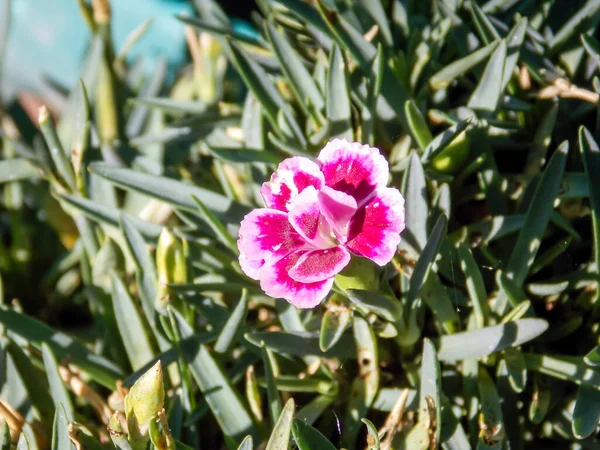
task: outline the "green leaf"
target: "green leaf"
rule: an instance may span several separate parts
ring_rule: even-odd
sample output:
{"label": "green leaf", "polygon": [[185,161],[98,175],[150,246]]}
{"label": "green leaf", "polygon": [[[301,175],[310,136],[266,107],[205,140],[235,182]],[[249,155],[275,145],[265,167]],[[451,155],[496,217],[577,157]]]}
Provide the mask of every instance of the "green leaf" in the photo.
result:
{"label": "green leaf", "polygon": [[74,171],[70,161],[59,139],[53,119],[51,118],[47,108],[44,106],[40,109],[39,122],[40,128],[44,137],[48,150],[58,173],[72,193],[76,190],[76,184]]}
{"label": "green leaf", "polygon": [[526,363],[528,369],[563,380],[574,382],[575,384],[589,386],[600,391],[600,372],[590,368],[579,358],[553,356],[546,354],[543,355],[530,353],[524,353]]}
{"label": "green leaf", "polygon": [[40,169],[25,159],[19,158],[13,158],[0,161],[0,184],[17,181],[25,180],[33,178],[38,178],[41,174]]}
{"label": "green leaf", "polygon": [[124,378],[120,368],[110,361],[90,351],[82,344],[63,333],[55,330],[35,319],[20,313],[10,310],[0,308],[0,322],[9,330],[38,347],[45,342],[58,358],[69,358],[71,363],[78,367],[96,381],[109,389],[114,389],[116,380]]}
{"label": "green leaf", "polygon": [[346,63],[339,47],[335,44],[330,54],[326,93],[326,113],[330,136],[348,139],[349,141],[353,141],[353,136],[351,124],[351,108],[348,88]]}
{"label": "green leaf", "polygon": [[253,450],[253,441],[252,436],[248,435],[244,439],[239,446],[237,450]]}
{"label": "green leaf", "polygon": [[311,106],[319,111],[323,109],[325,103],[322,95],[314,80],[298,54],[289,42],[284,33],[279,32],[276,28],[273,21],[269,20],[265,26],[266,32],[275,54],[283,71],[289,82],[300,104],[303,108],[306,114],[311,114]]}
{"label": "green leaf", "polygon": [[404,104],[405,115],[412,135],[421,151],[424,151],[432,141],[433,137],[424,118],[418,108],[415,102],[411,99]]}
{"label": "green leaf", "polygon": [[243,51],[239,45],[228,39],[232,61],[238,72],[248,87],[262,106],[271,124],[277,130],[281,129],[278,125],[278,112],[282,111],[288,126],[289,126],[295,138],[302,147],[306,147],[306,140],[300,128],[288,106],[283,99],[271,81],[267,73],[253,60]]}
{"label": "green leaf", "polygon": [[357,5],[365,10],[377,25],[385,43],[388,46],[393,46],[393,41],[392,34],[386,13],[383,4],[380,0],[358,0]]}
{"label": "green leaf", "polygon": [[32,427],[29,423],[24,423],[22,431],[20,435],[17,443],[16,450],[39,450],[39,449],[36,437]]}
{"label": "green leaf", "polygon": [[346,447],[353,448],[360,429],[360,419],[365,416],[375,399],[379,386],[380,377],[377,339],[373,330],[367,319],[361,314],[355,312],[353,320],[353,332],[357,353],[356,357],[358,362],[359,370],[358,377],[353,381],[348,402],[346,420],[346,428],[342,433],[342,441]]}
{"label": "green leaf", "polygon": [[260,45],[260,41],[249,35],[241,32],[238,32],[235,27],[221,25],[217,25],[215,22],[207,20],[203,20],[196,18],[180,15],[175,17],[184,23],[200,30],[201,31],[211,33],[218,37],[230,37],[240,42],[255,45]]}
{"label": "green leaf", "polygon": [[287,402],[280,415],[274,427],[266,446],[266,450],[283,450],[288,449],[295,409],[295,404],[293,398],[290,398]]}
{"label": "green leaf", "polygon": [[590,22],[589,19],[595,16],[600,8],[600,3],[593,0],[588,0],[582,7],[581,9],[574,14],[570,15],[569,19],[564,22],[562,27],[555,34],[548,44],[550,53],[554,53],[566,43],[568,42],[570,38],[580,31],[584,26],[589,26]]}
{"label": "green leaf", "polygon": [[300,356],[313,355],[328,357],[354,358],[356,355],[356,349],[352,337],[345,333],[335,346],[326,352],[321,351],[319,345],[319,338],[317,334],[302,332],[269,332],[255,331],[245,335],[246,339],[252,344],[259,347],[263,341],[267,347],[278,353]]}
{"label": "green leaf", "polygon": [[297,419],[293,421],[292,430],[293,437],[299,450],[335,450],[336,448],[324,435],[316,429],[300,420]]}
{"label": "green leaf", "polygon": [[459,122],[438,135],[430,141],[424,149],[423,154],[421,157],[421,161],[424,166],[428,165],[452,143],[458,135],[464,131],[468,127],[472,120],[472,116]]}
{"label": "green leaf", "polygon": [[238,252],[236,241],[232,235],[227,230],[225,226],[219,220],[213,212],[207,208],[205,204],[196,196],[192,196],[192,198],[196,204],[200,216],[216,235],[218,240],[226,246],[230,250],[237,254]]}
{"label": "green leaf", "polygon": [[433,228],[430,236],[415,266],[409,282],[409,289],[406,298],[406,304],[409,305],[418,297],[422,289],[438,254],[441,242],[445,236],[447,224],[447,218],[444,214],[440,215]]}
{"label": "green leaf", "polygon": [[[600,183],[598,179],[598,175],[600,168],[600,150],[591,133],[583,126],[579,128],[579,143],[590,193],[590,204],[592,212],[592,228],[594,240],[594,260],[597,267],[600,267]],[[595,297],[596,302],[600,301],[600,278],[598,281]]]}
{"label": "green leaf", "polygon": [[[74,421],[74,412],[72,403],[60,373],[58,364],[54,355],[50,347],[45,343],[43,343],[41,348],[42,350],[42,354],[49,385],[50,393],[57,411],[62,408],[62,413],[64,413],[64,419],[69,423]],[[55,414],[55,427],[57,418]]]}
{"label": "green leaf", "polygon": [[[540,122],[533,139],[532,148],[528,153],[524,171],[526,174],[533,175],[537,174],[542,168],[546,160],[547,151],[552,139],[553,132],[555,127],[559,109],[559,102],[553,102],[551,106],[544,115]],[[563,191],[567,192],[571,189],[564,188]]]}
{"label": "green leaf", "polygon": [[503,76],[507,50],[506,42],[502,40],[492,54],[487,64],[479,83],[470,98],[467,106],[471,109],[490,113],[496,110],[503,91]]}
{"label": "green leaf", "polygon": [[163,227],[159,225],[139,219],[139,218],[123,211],[81,197],[69,195],[57,195],[58,198],[90,219],[99,223],[118,229],[120,225],[120,217],[123,216],[127,218],[132,226],[148,241],[157,241]]}
{"label": "green leaf", "polygon": [[376,52],[375,46],[364,38],[362,34],[347,21],[336,11],[328,8],[322,0],[317,0],[316,5],[317,9],[323,20],[326,24],[329,32],[336,41],[340,47],[349,52],[357,63],[366,71],[370,62],[375,58]]}
{"label": "green leaf", "polygon": [[261,344],[261,354],[263,362],[266,384],[267,389],[268,407],[272,423],[275,423],[276,419],[280,416],[282,409],[281,398],[277,388],[276,379],[276,372],[275,358],[272,352],[266,348],[266,347],[263,341]]}
{"label": "green leaf", "polygon": [[268,151],[259,150],[248,148],[230,148],[206,146],[207,151],[224,162],[237,163],[258,163],[277,164],[280,162],[281,158]]}
{"label": "green leaf", "polygon": [[490,316],[490,310],[488,302],[488,298],[483,278],[478,265],[469,249],[464,243],[460,243],[458,249],[458,253],[461,260],[461,267],[465,275],[467,290],[473,306],[478,327],[482,329],[488,321]]}
{"label": "green leaf", "polygon": [[504,351],[504,357],[508,374],[508,379],[513,390],[518,393],[523,392],[527,382],[527,373],[525,360],[521,351],[514,348],[510,348]]}
{"label": "green leaf", "polygon": [[0,426],[1,426],[0,437],[0,450],[10,450],[11,448],[11,441],[10,430],[6,421],[4,420]]}
{"label": "green leaf", "polygon": [[246,289],[243,288],[241,298],[232,312],[220,333],[214,348],[214,351],[218,353],[227,353],[235,343],[240,335],[242,328],[245,324],[248,308],[248,294]]}
{"label": "green leaf", "polygon": [[454,80],[468,72],[494,52],[499,44],[499,41],[495,41],[488,45],[475,51],[467,56],[457,60],[437,72],[430,78],[429,83],[433,90],[438,90],[447,88]]}
{"label": "green leaf", "polygon": [[478,358],[512,347],[518,346],[535,338],[543,333],[548,328],[548,324],[544,319],[527,318],[500,325],[448,335],[440,336],[438,358],[443,361],[452,361]]}
{"label": "green leaf", "polygon": [[112,272],[110,274],[112,289],[112,302],[118,329],[130,362],[133,369],[137,370],[142,367],[155,356],[147,334],[146,328],[132,299],[122,281],[116,273]]}
{"label": "green leaf", "polygon": [[489,44],[495,40],[499,40],[500,36],[486,15],[477,4],[473,2],[469,4],[471,16],[476,27],[478,32],[485,44]]}
{"label": "green leaf", "polygon": [[320,395],[316,397],[297,412],[296,419],[308,424],[313,424],[327,409],[334,401],[336,397],[329,395]]}
{"label": "green leaf", "polygon": [[[53,416],[55,408],[52,398],[48,391],[48,386],[42,374],[33,365],[31,357],[26,354],[14,341],[7,339],[2,341],[3,348],[11,358],[29,395],[32,403],[39,411],[43,419],[49,421]],[[50,422],[43,422],[49,426]]]}
{"label": "green leaf", "polygon": [[429,213],[427,205],[426,185],[425,176],[421,162],[416,153],[412,153],[409,158],[409,164],[404,176],[402,184],[402,189],[405,199],[405,223],[406,227],[403,233],[403,242],[407,243],[415,256],[420,254],[427,242],[427,218]]}
{"label": "green leaf", "polygon": [[52,450],[64,450],[73,449],[74,447],[69,437],[68,428],[70,422],[67,418],[67,414],[62,404],[58,402],[56,409],[52,433]]}
{"label": "green leaf", "polygon": [[365,309],[378,315],[388,321],[393,323],[399,320],[402,316],[402,311],[401,304],[397,299],[393,299],[385,295],[365,290],[355,289],[348,289],[346,293],[352,302]]}
{"label": "green leaf", "polygon": [[592,350],[584,356],[584,359],[585,363],[593,367],[600,366],[600,345],[599,345],[595,347]]}
{"label": "green leaf", "polygon": [[[238,393],[234,390],[230,380],[226,375],[208,350],[202,343],[192,346],[183,346],[183,352],[192,375],[203,394],[224,435],[238,442],[249,434],[256,437],[257,434],[249,413],[239,398]],[[194,333],[191,327],[182,319],[178,319],[177,323],[182,339],[193,337]]]}
{"label": "green leaf", "polygon": [[434,435],[433,442],[439,442],[441,429],[441,399],[442,395],[441,388],[441,371],[435,348],[429,339],[425,338],[423,342],[423,353],[421,365],[421,376],[419,394],[419,422],[426,418],[429,423],[429,417],[423,417],[423,415],[429,416],[431,403],[433,403],[433,408],[435,415]]}
{"label": "green leaf", "polygon": [[199,101],[191,101],[175,100],[170,98],[154,97],[136,97],[134,98],[130,98],[128,101],[136,105],[157,109],[165,113],[175,116],[180,116],[188,114],[193,115],[201,115],[207,112],[210,109],[208,105]]}
{"label": "green leaf", "polygon": [[525,38],[528,22],[526,17],[521,17],[517,22],[505,39],[507,46],[507,53],[503,73],[503,78],[501,91],[503,93],[512,77],[520,55],[520,50]]}
{"label": "green leaf", "polygon": [[333,308],[328,308],[323,316],[321,324],[319,344],[320,349],[324,352],[326,352],[337,344],[350,322],[352,315],[351,309],[341,305],[337,306],[334,304]]}
{"label": "green leaf", "polygon": [[147,174],[129,169],[111,166],[103,163],[95,163],[90,166],[90,171],[120,187],[142,193],[188,211],[197,212],[197,206],[191,196],[196,196],[213,212],[220,218],[228,222],[239,223],[244,215],[248,212],[247,208],[221,195],[203,188],[194,186],[164,177]]}
{"label": "green leaf", "polygon": [[568,142],[564,142],[555,152],[541,178],[527,212],[524,223],[505,269],[505,274],[519,285],[523,283],[533,263],[554,206],[554,201],[559,191],[567,157],[568,147]]}
{"label": "green leaf", "polygon": [[572,431],[577,439],[583,439],[591,435],[595,432],[600,420],[600,391],[592,387],[581,385],[578,389],[573,412]]}
{"label": "green leaf", "polygon": [[480,396],[481,408],[480,422],[482,431],[479,436],[479,442],[477,448],[500,448],[504,440],[503,423],[503,419],[500,396],[493,381],[484,367],[480,366],[478,377],[478,387]]}

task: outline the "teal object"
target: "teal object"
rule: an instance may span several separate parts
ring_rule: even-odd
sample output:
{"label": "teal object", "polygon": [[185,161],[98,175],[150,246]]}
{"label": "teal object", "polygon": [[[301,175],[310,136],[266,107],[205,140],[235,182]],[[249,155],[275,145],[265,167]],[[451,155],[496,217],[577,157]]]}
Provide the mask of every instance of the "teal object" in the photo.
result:
{"label": "teal object", "polygon": [[[10,26],[3,70],[4,90],[11,94],[23,89],[38,91],[42,90],[44,76],[66,88],[71,88],[76,82],[91,39],[91,33],[82,16],[76,0],[11,0],[10,5]],[[183,25],[174,16],[180,14],[193,15],[193,9],[189,3],[175,0],[113,0],[111,4],[112,14],[112,35],[117,51],[131,31],[148,19],[154,20],[151,27],[129,52],[129,60],[144,56],[144,70],[148,73],[152,72],[158,59],[165,57],[171,74],[184,63],[186,56],[186,45]]]}

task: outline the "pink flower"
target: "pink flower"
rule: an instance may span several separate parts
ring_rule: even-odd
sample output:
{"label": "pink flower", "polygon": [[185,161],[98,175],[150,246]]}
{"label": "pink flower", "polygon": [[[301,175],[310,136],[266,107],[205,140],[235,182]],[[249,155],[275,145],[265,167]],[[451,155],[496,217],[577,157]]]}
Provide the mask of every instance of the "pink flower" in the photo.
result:
{"label": "pink flower", "polygon": [[335,277],[349,262],[352,254],[368,258],[381,266],[390,262],[396,252],[400,239],[400,233],[404,228],[404,200],[398,189],[386,187],[389,175],[388,163],[378,149],[344,140],[336,139],[327,144],[315,162],[303,157],[293,157],[283,161],[268,183],[264,183],[261,191],[266,207],[251,211],[242,221],[239,233],[238,246],[240,253],[239,261],[242,269],[248,276],[259,281],[265,293],[276,298],[283,298],[299,308],[310,308],[319,304],[331,290]]}

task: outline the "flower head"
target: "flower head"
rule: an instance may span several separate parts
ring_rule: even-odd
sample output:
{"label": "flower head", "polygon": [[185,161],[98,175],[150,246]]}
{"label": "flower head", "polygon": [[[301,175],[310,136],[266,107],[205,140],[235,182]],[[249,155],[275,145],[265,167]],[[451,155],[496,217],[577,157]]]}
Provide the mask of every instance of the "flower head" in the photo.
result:
{"label": "flower head", "polygon": [[352,254],[367,258],[384,267],[393,257],[400,241],[400,233],[404,228],[404,199],[398,190],[386,186],[389,175],[388,163],[376,148],[337,139],[327,143],[315,162],[305,157],[295,157],[284,160],[268,182],[263,185],[261,192],[266,208],[252,210],[241,223],[238,242],[240,267],[250,277],[259,281],[264,292],[272,297],[283,298],[299,308],[310,308],[319,304],[330,291],[335,277],[350,261]]}

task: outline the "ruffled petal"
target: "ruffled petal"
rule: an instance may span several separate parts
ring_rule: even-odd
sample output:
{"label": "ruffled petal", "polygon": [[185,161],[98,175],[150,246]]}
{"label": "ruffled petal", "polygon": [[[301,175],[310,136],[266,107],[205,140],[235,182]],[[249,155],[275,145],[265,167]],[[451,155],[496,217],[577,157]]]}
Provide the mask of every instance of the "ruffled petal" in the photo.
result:
{"label": "ruffled petal", "polygon": [[335,232],[337,239],[342,243],[346,241],[349,221],[353,217],[357,210],[357,202],[352,196],[325,186],[318,194],[319,206],[322,214],[327,220]]}
{"label": "ruffled petal", "polygon": [[319,282],[333,277],[343,269],[350,261],[351,256],[343,246],[332,247],[332,248],[309,251],[302,254],[296,263],[289,271],[289,276],[296,281],[307,283]]}
{"label": "ruffled petal", "polygon": [[387,264],[395,255],[400,239],[400,232],[405,228],[404,215],[404,199],[398,190],[393,188],[379,188],[365,206],[361,207],[357,212],[350,223],[346,247],[354,253],[370,259],[381,266]]}
{"label": "ruffled petal", "polygon": [[299,308],[312,308],[318,305],[327,295],[330,291],[333,285],[333,278],[321,281],[310,283],[302,283],[291,278],[289,274],[290,269],[296,264],[298,260],[305,252],[299,251],[288,255],[277,262],[265,264],[260,272],[260,283],[261,287],[266,294],[275,298],[283,298],[293,305]]}
{"label": "ruffled petal", "polygon": [[336,190],[341,191],[354,197],[359,205],[376,189],[386,185],[389,177],[389,166],[386,160],[380,153],[378,149],[356,143],[351,143],[344,139],[335,139],[326,145],[318,157],[324,177],[326,185]]}
{"label": "ruffled petal", "polygon": [[240,226],[238,245],[240,252],[240,264],[243,271],[249,276],[256,279],[260,268],[265,261],[277,261],[292,252],[308,246],[307,242],[297,233],[289,222],[287,214],[278,210],[261,208],[254,210],[245,216]]}
{"label": "ruffled petal", "polygon": [[263,184],[260,192],[267,208],[273,208],[282,211],[288,211],[294,198],[305,189],[310,186],[319,189],[324,185],[324,179],[319,167],[316,163],[307,158],[301,157],[293,157],[285,160],[279,165],[277,170],[273,174],[269,182]]}
{"label": "ruffled petal", "polygon": [[[259,280],[259,272],[265,262],[264,259],[250,259],[250,256],[244,253],[240,252],[239,260],[240,266],[242,270],[246,275],[255,280]],[[240,248],[240,245],[237,247]]]}
{"label": "ruffled petal", "polygon": [[318,248],[327,248],[335,245],[331,233],[331,228],[321,213],[319,202],[319,193],[313,186],[308,187],[293,200],[290,212],[288,213],[289,221],[297,232],[299,234],[314,246]]}

